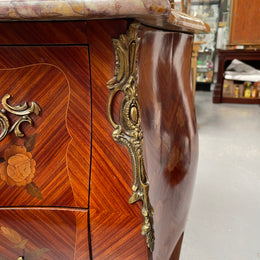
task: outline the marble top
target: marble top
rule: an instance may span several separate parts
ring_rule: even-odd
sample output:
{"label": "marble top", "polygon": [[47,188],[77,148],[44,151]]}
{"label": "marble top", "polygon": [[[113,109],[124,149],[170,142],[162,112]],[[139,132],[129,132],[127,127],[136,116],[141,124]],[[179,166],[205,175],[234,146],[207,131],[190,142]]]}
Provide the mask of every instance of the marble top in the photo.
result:
{"label": "marble top", "polygon": [[172,9],[169,0],[0,0],[0,21],[38,20],[78,20],[101,19],[134,18],[145,24],[157,27],[166,28],[172,30],[183,30],[192,31],[196,30],[205,31],[209,31],[209,27],[199,19],[185,14]]}

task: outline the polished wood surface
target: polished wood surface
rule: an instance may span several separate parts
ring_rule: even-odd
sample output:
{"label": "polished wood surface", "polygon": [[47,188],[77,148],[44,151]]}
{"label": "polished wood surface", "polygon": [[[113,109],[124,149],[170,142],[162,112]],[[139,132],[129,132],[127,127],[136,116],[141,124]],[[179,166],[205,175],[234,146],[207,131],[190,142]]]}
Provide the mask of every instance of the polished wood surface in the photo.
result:
{"label": "polished wood surface", "polygon": [[144,138],[144,159],[146,170],[150,184],[149,194],[151,203],[154,209],[155,248],[153,254],[154,259],[170,259],[178,240],[183,233],[192,194],[198,156],[197,149],[198,144],[197,135],[197,128],[195,116],[193,97],[191,88],[190,71],[193,36],[189,34],[181,33],[173,33],[143,28],[141,35],[139,66],[139,99],[141,110],[142,126]]}
{"label": "polished wood surface", "polygon": [[[1,227],[0,238],[0,251],[2,259],[16,259],[20,256],[30,259],[78,259],[83,260],[90,259],[91,252],[89,248],[89,210],[89,184],[91,137],[91,98],[89,60],[89,53],[86,34],[86,23],[75,23],[20,23],[0,24],[1,29],[5,34],[0,35],[0,77],[1,81],[0,98],[9,93],[12,97],[9,104],[13,106],[20,105],[27,101],[29,106],[33,100],[40,106],[41,112],[38,116],[33,114],[31,117],[34,123],[32,128],[29,124],[23,123],[21,128],[25,134],[25,138],[18,138],[12,132],[0,144],[0,191],[0,223]],[[7,114],[13,123],[18,116]],[[15,163],[16,170],[10,171],[10,165]],[[27,165],[24,170],[18,165]],[[24,158],[25,162],[17,159]],[[64,32],[71,32],[70,36]],[[30,164],[28,169],[28,159]]]}
{"label": "polished wood surface", "polygon": [[[144,141],[144,161],[150,183],[149,195],[154,212],[155,249],[152,255],[146,245],[145,236],[141,235],[141,228],[143,221],[140,202],[130,205],[128,201],[132,193],[133,176],[130,155],[125,147],[115,142],[112,137],[113,129],[108,120],[107,113],[107,102],[110,93],[106,85],[108,80],[112,78],[117,67],[111,39],[126,33],[131,20],[107,20],[105,21],[70,22],[38,23],[5,23],[0,25],[4,33],[0,35],[0,77],[1,81],[0,98],[7,93],[13,95],[9,102],[13,106],[34,101],[40,106],[42,111],[39,116],[31,115],[34,122],[33,128],[25,123],[22,128],[26,135],[25,139],[19,139],[12,133],[1,142],[0,149],[0,208],[1,212],[0,225],[4,227],[0,236],[1,245],[5,248],[5,257],[12,259],[23,253],[21,249],[24,239],[33,240],[25,249],[30,251],[43,248],[51,249],[42,255],[43,259],[95,259],[99,260],[122,259],[172,259],[177,260],[179,256],[181,241],[192,192],[197,160],[197,132],[190,78],[190,69],[193,35],[188,33],[170,32],[141,26],[139,31],[140,41],[138,68],[138,86]],[[6,168],[17,154],[31,162],[29,169],[34,173],[17,185],[17,176],[13,181],[6,177]],[[17,250],[10,246],[10,240],[2,234],[14,229],[22,238]],[[118,95],[113,102],[113,114],[115,119],[119,117],[119,109],[122,96]],[[17,117],[11,116],[13,122]]]}
{"label": "polished wood surface", "polygon": [[89,259],[89,255],[87,235],[88,233],[87,219],[88,217],[87,212],[61,210],[21,209],[6,210],[0,209],[0,259],[12,260],[22,256],[26,259],[39,259],[58,260],[56,259],[69,260],[73,259],[82,260]]}
{"label": "polished wood surface", "polygon": [[[90,223],[93,259],[147,259],[148,250],[145,241],[145,237],[141,235],[142,216],[140,210],[141,204],[129,205],[128,200],[132,193],[131,188],[133,180],[132,167],[129,153],[125,147],[114,142],[112,138],[112,133],[113,129],[108,120],[107,115],[107,102],[109,95],[109,91],[106,86],[107,81],[114,76],[115,65],[114,50],[112,45],[111,38],[118,38],[120,34],[124,34],[127,29],[127,21],[111,21],[95,22],[88,22],[88,36],[90,40],[90,56],[91,64],[93,127],[92,146],[91,194],[90,195]],[[114,104],[115,119],[118,117],[119,99]]]}
{"label": "polished wood surface", "polygon": [[0,45],[31,45],[54,44],[85,44],[89,41],[87,40],[86,27],[86,22],[78,21],[71,22],[67,21],[68,22],[20,22],[6,23],[4,22],[0,23]]}
{"label": "polished wood surface", "polygon": [[[2,179],[0,183],[1,197],[1,206],[58,206],[81,207],[86,208],[88,204],[90,133],[90,100],[88,54],[87,47],[0,47],[0,73],[1,81],[0,98],[9,93],[12,97],[12,104],[17,105],[34,101],[38,103],[42,110],[40,116],[33,116],[34,128],[24,123],[24,131],[27,137],[37,135],[35,146],[31,153],[36,165],[33,181],[38,187],[41,192],[42,198],[29,194],[24,186],[9,185]],[[6,149],[11,149],[12,145],[19,146],[24,146],[25,139],[16,137],[12,133],[1,142],[0,156],[4,157]],[[0,164],[2,173],[7,166],[4,162]]]}

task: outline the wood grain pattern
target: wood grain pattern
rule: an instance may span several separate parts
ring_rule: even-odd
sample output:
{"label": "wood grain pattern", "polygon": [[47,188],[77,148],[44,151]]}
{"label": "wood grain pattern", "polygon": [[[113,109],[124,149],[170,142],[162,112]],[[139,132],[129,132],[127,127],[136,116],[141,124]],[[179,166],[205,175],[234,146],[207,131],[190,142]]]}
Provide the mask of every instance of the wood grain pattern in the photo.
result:
{"label": "wood grain pattern", "polygon": [[[145,165],[150,183],[150,198],[154,211],[155,249],[153,256],[149,255],[145,239],[140,233],[143,220],[141,212],[141,203],[129,204],[128,200],[132,193],[133,174],[130,156],[126,148],[114,142],[111,135],[113,130],[107,118],[107,102],[109,94],[106,84],[113,76],[116,65],[111,38],[117,38],[126,32],[130,20],[111,20],[107,21],[91,21],[79,23],[55,23],[52,29],[50,23],[20,24],[25,32],[19,30],[19,24],[0,24],[0,29],[4,28],[5,36],[0,35],[0,98],[7,92],[13,96],[10,104],[15,105],[25,102],[35,101],[43,108],[40,116],[32,116],[34,127],[22,125],[26,136],[37,134],[36,142],[31,154],[36,163],[36,171],[33,180],[41,190],[43,199],[32,198],[23,187],[9,187],[4,180],[0,181],[0,204],[1,210],[0,225],[8,227],[0,232],[0,249],[12,259],[20,255],[26,239],[32,239],[33,243],[28,243],[28,248],[32,250],[39,248],[54,248],[44,255],[45,259],[93,259],[97,260],[146,259],[169,259],[179,253],[178,240],[183,232],[190,201],[197,159],[197,131],[190,80],[190,61],[192,49],[192,35],[183,33],[160,31],[142,26],[140,30],[141,41],[139,63],[139,89],[142,125],[144,134],[144,155]],[[0,157],[5,156],[5,150],[12,145],[23,146],[25,141],[19,140],[12,133],[0,144]],[[11,248],[9,239],[1,234],[7,234],[10,228],[22,235],[26,233],[16,249]],[[120,95],[114,101],[113,108],[115,118],[119,117]],[[35,34],[38,29],[39,38]]]}
{"label": "wood grain pattern", "polygon": [[192,48],[193,36],[185,33],[158,31],[143,27],[140,33],[141,38],[139,64],[139,99],[141,110],[141,123],[143,131],[144,139],[143,149],[144,153],[144,161],[150,185],[149,194],[151,203],[154,209],[155,248],[153,254],[153,259],[170,259],[178,240],[183,232],[191,199],[197,163],[197,130],[190,77],[190,67]]}
{"label": "wood grain pattern", "polygon": [[88,42],[86,32],[86,22],[81,22],[77,21],[71,22],[67,21],[67,22],[31,22],[15,22],[11,23],[5,22],[0,23],[0,45],[31,45],[54,44],[85,44]]}
{"label": "wood grain pattern", "polygon": [[252,0],[249,2],[246,0],[237,0],[233,2],[231,20],[229,44],[234,45],[260,45],[260,29],[259,31],[260,25],[259,17],[260,7],[260,0]]}
{"label": "wood grain pattern", "polygon": [[86,223],[87,223],[87,212],[82,212],[62,210],[18,209],[12,210],[1,210],[0,227],[0,255],[1,259],[16,259],[20,256],[24,256],[27,260],[33,252],[44,253],[38,257],[34,254],[34,257],[29,259],[39,259],[58,260],[56,259],[69,260],[73,259],[82,260],[89,259],[88,241],[87,238],[88,231]]}
{"label": "wood grain pattern", "polygon": [[[127,21],[114,21],[94,22],[88,22],[88,37],[90,40],[90,51],[93,106],[93,140],[92,163],[90,204],[90,225],[92,240],[92,251],[94,259],[147,259],[147,248],[145,239],[141,234],[142,217],[139,203],[132,205],[128,204],[128,200],[132,194],[131,187],[133,181],[131,161],[129,153],[125,147],[114,142],[112,138],[112,133],[113,129],[107,119],[107,102],[109,94],[106,85],[107,81],[113,77],[115,64],[114,53],[111,38],[118,38],[120,34],[125,33],[127,28]],[[119,99],[114,105],[115,116],[118,116]]]}
{"label": "wood grain pattern", "polygon": [[88,212],[84,211],[82,212],[78,211],[74,211],[74,212],[76,219],[76,239],[74,255],[74,259],[77,260],[85,260],[92,259],[92,257],[91,253],[89,249],[89,241],[90,231],[88,230],[89,222]]}
{"label": "wood grain pattern", "polygon": [[[90,98],[88,56],[88,50],[86,46],[62,47],[0,47],[0,72],[1,82],[0,97],[7,93],[12,95],[12,105],[20,104],[26,101],[36,101],[42,109],[41,115],[32,117],[35,122],[33,129],[24,123],[24,131],[27,136],[37,133],[37,138],[35,148],[31,153],[36,163],[36,169],[34,181],[41,190],[43,199],[34,198],[27,193],[25,187],[9,187],[1,180],[1,206],[38,205],[51,206],[88,207],[89,164],[90,156]],[[7,148],[14,144],[23,146],[24,140],[17,138],[12,134],[1,143],[1,157]]]}
{"label": "wood grain pattern", "polygon": [[[85,30],[85,23],[39,23],[35,24],[25,23],[0,24],[5,34],[0,36],[0,85],[0,97],[7,93],[12,94],[11,105],[16,105],[25,102],[35,101],[41,106],[42,112],[39,116],[32,115],[34,126],[23,124],[22,128],[27,137],[37,133],[35,145],[31,152],[33,158],[36,162],[36,171],[33,180],[41,190],[43,199],[34,198],[27,193],[25,187],[10,187],[2,180],[0,184],[1,194],[0,198],[1,208],[0,224],[3,228],[0,233],[0,256],[9,259],[15,259],[23,254],[23,248],[25,252],[25,259],[29,259],[31,252],[44,254],[32,259],[76,259],[82,260],[91,259],[89,248],[88,229],[89,222],[87,209],[78,209],[74,207],[88,208],[90,159],[91,113],[90,78],[87,40]],[[19,139],[11,134],[0,145],[0,157],[11,144],[24,145],[24,139]],[[14,235],[22,238],[18,246],[14,248]],[[24,46],[29,45],[55,44],[59,45],[41,46]],[[10,116],[13,122],[16,117]],[[6,48],[2,45],[11,45]],[[19,209],[15,206],[24,206]]]}

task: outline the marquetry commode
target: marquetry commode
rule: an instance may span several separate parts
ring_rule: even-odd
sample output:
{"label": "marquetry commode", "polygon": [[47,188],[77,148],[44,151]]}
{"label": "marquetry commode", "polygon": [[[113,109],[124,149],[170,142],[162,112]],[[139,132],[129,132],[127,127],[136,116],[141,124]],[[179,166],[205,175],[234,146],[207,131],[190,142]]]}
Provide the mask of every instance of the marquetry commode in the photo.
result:
{"label": "marquetry commode", "polygon": [[194,30],[208,31],[207,25],[200,21],[173,10],[168,0],[86,0],[78,1],[19,0],[0,2],[0,100],[0,128],[0,259],[56,259],[74,259],[78,260],[89,259],[178,259],[186,219],[192,192],[197,161],[197,132],[190,78],[190,63]]}

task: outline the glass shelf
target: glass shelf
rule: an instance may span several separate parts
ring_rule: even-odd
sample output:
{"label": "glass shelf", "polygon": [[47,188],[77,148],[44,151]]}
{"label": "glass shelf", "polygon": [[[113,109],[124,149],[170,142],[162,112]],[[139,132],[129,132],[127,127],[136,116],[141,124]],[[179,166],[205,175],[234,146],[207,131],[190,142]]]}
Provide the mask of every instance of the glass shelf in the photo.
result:
{"label": "glass shelf", "polygon": [[197,64],[197,82],[203,82],[212,83],[213,79],[214,65],[215,60],[216,44],[218,25],[219,20],[220,0],[191,0],[190,10],[189,14],[196,17],[201,19],[209,25],[211,30],[210,33],[201,33],[195,34],[194,42],[206,42],[200,45],[200,49],[198,53]]}

